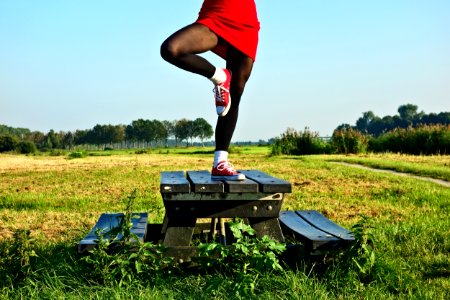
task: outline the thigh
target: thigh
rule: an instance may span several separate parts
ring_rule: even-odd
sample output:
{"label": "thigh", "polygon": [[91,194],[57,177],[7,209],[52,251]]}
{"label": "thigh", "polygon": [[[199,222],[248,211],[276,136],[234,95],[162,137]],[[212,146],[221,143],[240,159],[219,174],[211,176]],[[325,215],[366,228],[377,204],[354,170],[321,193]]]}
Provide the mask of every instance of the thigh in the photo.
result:
{"label": "thigh", "polygon": [[198,23],[194,23],[179,30],[170,36],[165,42],[171,45],[185,53],[189,53],[196,54],[205,52],[210,50],[214,48],[218,43],[218,36],[206,26]]}

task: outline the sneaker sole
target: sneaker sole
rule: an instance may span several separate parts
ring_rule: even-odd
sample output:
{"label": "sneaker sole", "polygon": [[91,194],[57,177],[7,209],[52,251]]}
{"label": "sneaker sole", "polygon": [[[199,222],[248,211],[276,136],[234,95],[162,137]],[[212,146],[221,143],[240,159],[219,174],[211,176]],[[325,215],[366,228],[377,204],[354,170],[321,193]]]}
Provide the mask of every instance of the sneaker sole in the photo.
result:
{"label": "sneaker sole", "polygon": [[242,181],[246,179],[245,175],[243,174],[238,174],[236,175],[227,176],[223,175],[211,175],[211,179],[213,180],[238,181]]}

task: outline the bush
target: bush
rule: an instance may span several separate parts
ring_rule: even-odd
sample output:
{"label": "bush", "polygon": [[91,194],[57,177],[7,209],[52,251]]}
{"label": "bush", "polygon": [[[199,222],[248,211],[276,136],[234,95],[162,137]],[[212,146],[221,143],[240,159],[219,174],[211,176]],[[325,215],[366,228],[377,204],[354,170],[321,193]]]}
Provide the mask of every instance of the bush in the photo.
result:
{"label": "bush", "polygon": [[34,258],[37,256],[34,250],[35,246],[34,240],[31,236],[31,230],[20,230],[14,231],[13,239],[0,242],[0,289],[6,285],[22,281],[29,277],[33,273]]}
{"label": "bush", "polygon": [[84,152],[80,151],[74,151],[76,152],[71,152],[68,156],[69,159],[82,158],[86,157],[88,155]]}
{"label": "bush", "polygon": [[15,137],[7,135],[3,135],[1,136],[0,137],[0,152],[14,151],[16,149],[18,141],[17,140]]}
{"label": "bush", "polygon": [[22,154],[26,154],[35,153],[37,150],[36,146],[33,142],[29,141],[22,141],[18,143],[15,150]]}
{"label": "bush", "polygon": [[344,129],[335,130],[333,133],[331,143],[333,148],[336,153],[345,154],[351,154],[349,153],[355,154],[367,152],[369,140],[369,136],[365,135],[357,130],[350,128],[342,128]]}
{"label": "bush", "polygon": [[425,125],[415,128],[411,127],[407,128],[397,128],[391,131],[385,133],[376,138],[372,139],[369,144],[370,150],[376,152],[391,152],[417,155],[446,154],[450,153],[450,125]]}
{"label": "bush", "polygon": [[303,131],[297,131],[289,127],[279,138],[276,138],[274,143],[272,146],[271,154],[274,155],[286,154],[289,155],[298,155],[321,154],[326,154],[331,153],[331,148],[328,142],[322,140],[319,136],[317,132],[312,132],[307,128]]}
{"label": "bush", "polygon": [[136,150],[135,153],[136,154],[147,154],[150,152],[146,149],[138,149],[140,150]]}

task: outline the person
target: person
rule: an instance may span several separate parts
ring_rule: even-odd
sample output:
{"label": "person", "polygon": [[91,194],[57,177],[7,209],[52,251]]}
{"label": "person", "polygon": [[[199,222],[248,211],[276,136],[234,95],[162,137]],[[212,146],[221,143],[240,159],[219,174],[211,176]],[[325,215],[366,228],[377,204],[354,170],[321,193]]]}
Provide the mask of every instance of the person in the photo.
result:
{"label": "person", "polygon": [[[239,105],[247,82],[252,70],[256,55],[260,25],[254,0],[204,0],[197,21],[175,32],[164,41],[161,46],[161,55],[164,60],[182,69],[206,77],[214,83],[214,98],[218,117],[215,132],[215,149],[214,160],[211,174],[213,180],[223,179],[228,180],[244,180],[246,176],[236,171],[228,159],[228,151],[238,118]],[[203,57],[198,55],[211,50],[226,61],[225,68],[216,67]]]}

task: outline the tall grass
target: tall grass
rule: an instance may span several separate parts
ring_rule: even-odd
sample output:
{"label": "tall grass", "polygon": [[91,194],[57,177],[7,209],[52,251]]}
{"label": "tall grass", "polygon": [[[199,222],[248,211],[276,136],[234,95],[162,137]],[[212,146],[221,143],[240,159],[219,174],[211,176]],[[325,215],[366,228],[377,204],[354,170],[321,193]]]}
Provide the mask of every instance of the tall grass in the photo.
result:
{"label": "tall grass", "polygon": [[411,127],[405,128],[398,128],[383,134],[376,138],[371,139],[369,145],[371,150],[375,152],[387,152],[402,153],[418,155],[443,154],[450,154],[450,125],[424,125],[416,128]]}
{"label": "tall grass", "polygon": [[422,125],[418,127],[398,128],[384,133],[376,137],[361,132],[351,127],[339,129],[334,131],[330,141],[325,141],[319,138],[318,134],[311,131],[307,128],[303,131],[297,131],[293,129],[288,129],[277,138],[272,146],[272,155],[279,155],[283,154],[290,155],[321,154],[358,154],[370,152],[377,153],[384,153],[386,152],[419,155],[431,155],[448,154],[450,151],[450,125],[441,125]]}

